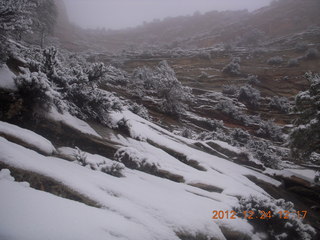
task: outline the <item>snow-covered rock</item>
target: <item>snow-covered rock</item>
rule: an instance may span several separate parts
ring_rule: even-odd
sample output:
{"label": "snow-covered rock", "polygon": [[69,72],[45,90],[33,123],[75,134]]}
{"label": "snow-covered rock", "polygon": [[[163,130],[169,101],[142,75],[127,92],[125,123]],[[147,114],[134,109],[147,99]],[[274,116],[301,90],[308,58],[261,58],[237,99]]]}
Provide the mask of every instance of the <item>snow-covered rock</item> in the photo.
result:
{"label": "snow-covered rock", "polygon": [[31,189],[22,189],[14,183],[9,183],[5,181],[0,181],[0,192],[6,192],[0,201],[1,224],[0,231],[3,236],[9,236],[13,239],[21,239],[23,235],[27,239],[44,239],[46,235],[50,239],[88,239],[91,232],[90,238],[99,239],[167,239],[178,240],[177,233],[184,233],[194,237],[199,233],[214,239],[224,239],[228,232],[236,232],[242,236],[253,236],[253,227],[246,221],[240,218],[231,220],[226,219],[212,220],[212,210],[231,210],[233,206],[237,206],[238,202],[237,198],[223,194],[209,192],[181,183],[176,183],[135,170],[125,169],[125,178],[119,178],[97,171],[92,170],[62,159],[44,156],[1,138],[0,139],[0,162],[12,167],[39,174],[50,178],[97,203],[102,209],[92,208],[79,203],[57,197]]}
{"label": "snow-covered rock", "polygon": [[51,155],[55,150],[55,148],[50,141],[39,135],[31,131],[17,126],[9,123],[0,121],[0,136],[3,136],[11,141],[17,142],[16,141],[25,146],[38,151],[47,155]]}
{"label": "snow-covered rock", "polygon": [[0,69],[0,88],[13,91],[16,91],[17,89],[16,85],[13,78],[15,77],[14,73],[10,71],[10,69],[6,66],[8,65],[3,65]]}
{"label": "snow-covered rock", "polygon": [[100,137],[100,135],[92,128],[85,122],[73,116],[69,113],[67,112],[59,113],[55,107],[52,107],[48,114],[47,115],[48,118],[58,122],[62,122],[62,123],[67,125],[83,133],[91,135],[98,137]]}

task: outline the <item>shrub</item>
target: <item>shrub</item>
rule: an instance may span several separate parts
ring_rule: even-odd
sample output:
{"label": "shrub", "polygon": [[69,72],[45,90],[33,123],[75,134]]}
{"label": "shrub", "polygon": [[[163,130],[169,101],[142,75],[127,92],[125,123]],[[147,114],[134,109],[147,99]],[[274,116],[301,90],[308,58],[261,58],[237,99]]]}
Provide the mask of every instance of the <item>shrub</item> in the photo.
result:
{"label": "shrub", "polygon": [[184,102],[191,99],[191,89],[182,85],[180,81],[176,78],[174,70],[170,67],[166,61],[161,61],[158,65],[154,70],[146,67],[136,69],[132,75],[133,80],[131,84],[129,84],[130,92],[133,92],[141,98],[146,95],[150,96],[154,95],[160,99],[156,103],[160,111],[170,114],[174,115],[179,116],[185,112],[187,106]]}
{"label": "shrub", "polygon": [[309,45],[305,42],[300,42],[296,44],[295,48],[296,52],[303,52],[307,50],[308,46]]}
{"label": "shrub", "polygon": [[231,95],[233,96],[238,94],[239,88],[235,85],[223,85],[222,93],[227,95]]}
{"label": "shrub", "polygon": [[[267,235],[267,239],[288,240],[294,239],[297,240],[312,240],[315,235],[316,235],[316,231],[310,225],[302,223],[301,219],[296,216],[293,202],[287,202],[283,199],[276,200],[264,198],[260,198],[253,196],[248,197],[240,199],[240,206],[236,207],[233,209],[239,217],[244,217],[244,212],[253,211],[253,219],[248,219],[249,223],[251,223],[254,227],[257,232],[261,232]],[[263,220],[261,220],[259,217],[263,216],[262,211],[266,213],[270,212],[272,216]],[[288,219],[284,219],[284,211],[290,212]],[[263,225],[260,221],[264,221]]]}
{"label": "shrub", "polygon": [[232,58],[231,62],[225,66],[222,70],[222,72],[227,74],[234,75],[240,75],[240,65],[241,59],[239,57],[236,57]]}
{"label": "shrub", "polygon": [[224,125],[222,120],[211,119],[207,119],[206,121],[211,129],[214,131],[216,131],[216,130],[224,128]]}
{"label": "shrub", "polygon": [[39,69],[49,77],[47,78],[50,78],[56,75],[56,68],[58,67],[59,63],[57,57],[58,50],[54,47],[50,47],[43,50],[42,59],[41,59],[42,61],[40,66],[41,68]]}
{"label": "shrub", "polygon": [[97,82],[101,80],[105,75],[107,72],[107,70],[104,64],[102,62],[100,63],[94,63],[92,64],[86,69],[84,71],[87,75],[89,82]]}
{"label": "shrub", "polygon": [[147,119],[151,119],[150,118],[147,108],[146,108],[142,105],[136,104],[138,103],[134,103],[130,105],[128,109],[139,116],[143,118],[149,120]]}
{"label": "shrub", "polygon": [[123,173],[122,172],[124,168],[125,170],[125,166],[123,164],[119,163],[115,162],[117,163],[112,163],[112,165],[110,166],[105,166],[101,167],[101,171],[110,175],[117,177],[123,177]]}
{"label": "shrub", "polygon": [[73,157],[75,160],[75,162],[84,167],[90,168],[91,170],[98,171],[117,177],[123,177],[122,170],[126,168],[125,167],[122,163],[116,162],[110,162],[112,161],[106,162],[102,157],[100,158],[92,158],[90,154],[89,153],[89,158],[87,154],[87,153],[82,151],[80,148],[76,147],[73,153]]}
{"label": "shrub", "polygon": [[184,128],[181,133],[181,136],[186,138],[193,139],[194,133],[193,131],[188,128]]}
{"label": "shrub", "polygon": [[120,85],[124,86],[128,84],[129,83],[129,79],[126,72],[113,66],[110,65],[105,68],[104,78],[101,80],[105,80],[106,83],[108,83],[116,85]]}
{"label": "shrub", "polygon": [[237,114],[239,111],[231,100],[220,100],[216,106],[214,107],[218,110],[219,110],[228,115],[233,116],[233,114]]}
{"label": "shrub", "polygon": [[257,75],[249,75],[247,78],[248,83],[252,85],[255,85],[260,83],[260,80],[259,80]]}
{"label": "shrub", "polygon": [[209,132],[205,131],[200,133],[196,138],[196,139],[205,141],[212,140],[218,140],[227,142],[231,142],[231,140],[229,136],[223,131],[224,130],[220,128],[214,131]]}
{"label": "shrub", "polygon": [[260,161],[264,166],[274,169],[279,169],[280,167],[281,159],[280,155],[274,148],[270,146],[270,144],[265,141],[253,140],[249,140],[247,145],[246,146],[252,153],[254,157]]}
{"label": "shrub", "polygon": [[241,87],[239,91],[238,100],[244,102],[252,107],[256,108],[257,107],[259,106],[260,95],[260,91],[256,89],[249,85],[244,85],[246,86]]}
{"label": "shrub", "polygon": [[99,89],[96,87],[91,87],[84,83],[83,84],[73,83],[69,88],[66,93],[66,98],[69,102],[69,107],[71,112],[75,115],[84,120],[88,119],[92,119],[97,121],[105,125],[109,126],[109,113],[112,111],[120,111],[123,107],[121,102],[119,98],[115,97],[112,93]]}
{"label": "shrub", "polygon": [[123,147],[118,150],[115,154],[115,159],[120,162],[124,164],[128,168],[140,170],[149,173],[154,174],[159,171],[157,170],[159,165],[150,161],[142,154],[137,150],[133,148],[129,147]]}
{"label": "shrub", "polygon": [[273,97],[272,97],[269,104],[270,108],[277,110],[283,113],[287,113],[290,112],[291,108],[291,105],[288,99],[284,97],[281,97],[275,96]]}
{"label": "shrub", "polygon": [[317,59],[320,55],[319,56],[319,51],[315,48],[311,48],[307,50],[304,57],[305,59],[310,60]]}
{"label": "shrub", "polygon": [[276,57],[272,57],[268,59],[267,63],[270,65],[281,65],[283,62],[284,61],[282,57],[278,56],[274,56]]}
{"label": "shrub", "polygon": [[275,125],[273,121],[267,120],[269,121],[264,121],[260,122],[259,127],[259,128],[256,133],[260,137],[268,139],[275,141],[283,141],[283,135],[281,131],[281,128],[276,125]]}
{"label": "shrub", "polygon": [[44,73],[38,72],[26,72],[26,73],[18,76],[14,79],[20,95],[23,101],[23,103],[27,110],[33,112],[39,110],[43,110],[47,111],[53,104],[55,99],[58,101],[60,97],[60,94],[52,89],[52,84]]}
{"label": "shrub", "polygon": [[312,152],[310,155],[310,159],[311,163],[315,164],[320,165],[320,154],[315,152]]}
{"label": "shrub", "polygon": [[239,128],[236,128],[232,130],[230,135],[232,140],[233,145],[245,146],[251,138],[250,134],[246,131]]}
{"label": "shrub", "polygon": [[295,67],[299,65],[299,60],[296,58],[291,58],[293,59],[289,59],[288,62],[288,66],[291,67]]}
{"label": "shrub", "polygon": [[73,155],[76,160],[80,165],[85,166],[88,164],[87,161],[87,156],[85,152],[81,151],[81,149],[77,147],[75,147],[75,150]]}
{"label": "shrub", "polygon": [[220,111],[224,113],[230,117],[243,123],[246,125],[247,125],[253,122],[252,121],[249,116],[246,115],[241,112],[235,105],[232,101],[228,100],[220,100],[215,107],[215,109]]}
{"label": "shrub", "polygon": [[320,76],[307,73],[306,76],[310,84],[309,89],[305,91],[298,94],[295,99],[295,107],[294,109],[298,116],[294,123],[295,126],[290,135],[290,146],[292,155],[295,159],[299,159],[300,161],[304,161],[308,160],[312,152],[320,153],[320,147],[319,143],[320,139],[320,130],[319,126],[320,118]]}

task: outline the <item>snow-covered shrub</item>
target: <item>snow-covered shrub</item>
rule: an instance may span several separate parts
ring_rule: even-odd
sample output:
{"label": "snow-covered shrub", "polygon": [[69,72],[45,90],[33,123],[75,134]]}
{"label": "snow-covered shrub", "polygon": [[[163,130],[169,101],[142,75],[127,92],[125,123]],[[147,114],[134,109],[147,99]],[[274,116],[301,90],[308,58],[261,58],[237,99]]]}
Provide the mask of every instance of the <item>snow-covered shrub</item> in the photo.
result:
{"label": "snow-covered shrub", "polygon": [[256,89],[249,85],[245,85],[240,88],[238,96],[238,100],[247,104],[255,108],[259,106],[259,101],[261,96],[260,95],[260,91]]}
{"label": "snow-covered shrub", "polygon": [[61,95],[52,88],[52,84],[44,73],[38,72],[27,72],[24,74],[19,75],[14,79],[19,93],[21,97],[24,105],[28,111],[47,110],[53,105],[55,98],[58,102]]}
{"label": "snow-covered shrub", "polygon": [[216,109],[221,111],[226,114],[231,116],[238,113],[239,110],[237,108],[234,103],[230,100],[220,100],[215,107]]}
{"label": "snow-covered shrub", "polygon": [[155,77],[156,83],[156,87],[158,95],[162,100],[161,109],[165,112],[171,114],[180,114],[185,111],[186,105],[182,102],[190,99],[191,95],[191,91],[188,87],[183,87],[181,83],[176,78],[174,70],[170,67],[166,61],[161,61],[156,69]]}
{"label": "snow-covered shrub", "polygon": [[309,159],[310,155],[314,152],[320,154],[320,129],[319,125],[320,119],[320,76],[307,73],[306,76],[310,84],[309,89],[305,91],[298,94],[295,99],[295,111],[298,115],[298,118],[294,122],[295,127],[291,133],[290,138],[290,144],[291,150],[293,157],[301,161],[305,161]]}
{"label": "snow-covered shrub", "polygon": [[88,164],[87,161],[87,154],[80,149],[81,148],[75,147],[75,149],[73,155],[73,156],[76,160],[81,166],[86,166]]}
{"label": "snow-covered shrub", "polygon": [[57,56],[58,50],[54,47],[49,47],[43,50],[43,57],[42,61],[41,68],[40,70],[44,73],[50,78],[55,75],[56,75],[56,69],[58,66],[59,62],[57,58]]}
{"label": "snow-covered shrub", "polygon": [[193,139],[194,137],[194,132],[188,128],[184,128],[181,132],[181,136],[186,138]]}
{"label": "snow-covered shrub", "polygon": [[157,103],[159,110],[160,110],[166,113],[179,116],[180,114],[184,113],[187,106],[184,101],[190,100],[191,96],[191,89],[182,85],[180,81],[177,80],[174,70],[170,67],[166,61],[161,61],[158,65],[154,70],[146,67],[136,69],[132,75],[133,81],[128,87],[130,91],[142,98],[145,95],[155,95],[158,99]]}
{"label": "snow-covered shrub", "polygon": [[222,93],[226,95],[230,95],[233,96],[238,94],[239,88],[235,85],[223,85]]}
{"label": "snow-covered shrub", "polygon": [[290,112],[291,108],[291,105],[288,99],[284,97],[281,97],[275,96],[273,97],[272,97],[269,104],[270,108],[275,109],[281,112],[286,113]]}
{"label": "snow-covered shrub", "polygon": [[106,68],[104,64],[105,63],[99,62],[101,63],[94,63],[87,67],[89,68],[85,69],[85,73],[86,73],[90,82],[97,82],[101,80],[105,75],[107,72]]}
{"label": "snow-covered shrub", "polygon": [[252,122],[247,115],[246,115],[239,110],[231,100],[221,100],[216,104],[215,109],[218,110],[232,118],[241,122],[245,124],[246,125],[250,124]]}
{"label": "snow-covered shrub", "polygon": [[267,63],[270,65],[281,65],[283,62],[284,61],[282,57],[278,56],[274,56],[276,57],[272,57],[267,60]]}
{"label": "snow-covered shrub", "polygon": [[315,152],[312,152],[310,155],[310,161],[314,164],[320,165],[320,154]]}
{"label": "snow-covered shrub", "polygon": [[107,166],[103,166],[101,167],[101,171],[110,175],[117,177],[123,177],[123,173],[122,172],[125,168],[126,167],[122,164],[117,162],[113,163],[111,164],[113,165]]}
{"label": "snow-covered shrub", "polygon": [[273,121],[269,120],[267,121],[261,121],[259,125],[259,129],[256,132],[258,136],[264,138],[269,139],[275,141],[279,141],[279,142],[283,141],[283,135],[280,127],[276,125]]}
{"label": "snow-covered shrub", "polygon": [[310,60],[316,59],[319,58],[320,55],[318,50],[315,48],[311,48],[307,50],[304,56],[305,59]]}
{"label": "snow-covered shrub", "polygon": [[218,128],[217,130],[209,132],[207,131],[202,132],[195,138],[198,140],[206,141],[211,140],[218,140],[227,142],[231,143],[231,138],[222,130],[224,129]]}
{"label": "snow-covered shrub", "polygon": [[309,45],[305,42],[298,42],[295,47],[296,52],[303,52],[307,50],[308,46]]}
{"label": "snow-covered shrub", "polygon": [[152,90],[156,88],[156,82],[154,78],[154,74],[152,70],[152,69],[149,68],[144,66],[145,67],[141,67],[134,69],[132,76],[133,82],[128,86],[133,90],[135,90],[138,86],[138,88],[142,88],[141,87],[147,90]]}
{"label": "snow-covered shrub", "polygon": [[114,157],[116,161],[118,161],[122,163],[127,167],[133,169],[135,169],[154,174],[158,171],[158,169],[159,165],[153,162],[152,162],[148,159],[141,153],[137,150],[133,148],[129,147],[124,147],[122,148],[121,148],[116,152]]}
{"label": "snow-covered shrub", "polygon": [[0,33],[1,37],[4,36],[8,36],[13,37],[17,39],[21,38],[21,34],[24,32],[30,31],[32,23],[31,19],[30,19],[33,13],[32,12],[35,8],[35,1],[15,0],[0,1]]}
{"label": "snow-covered shrub", "polygon": [[295,67],[299,65],[299,60],[296,58],[291,58],[290,60],[289,58],[287,65],[290,67]]}
{"label": "snow-covered shrub", "polygon": [[224,125],[222,120],[211,119],[207,119],[206,121],[208,124],[211,130],[216,131],[216,130],[224,128]]}
{"label": "snow-covered shrub", "polygon": [[247,82],[252,85],[255,85],[260,83],[260,80],[259,80],[257,75],[249,75],[247,78]]}
{"label": "snow-covered shrub", "polygon": [[115,97],[112,93],[102,90],[94,86],[89,86],[85,83],[81,84],[74,83],[68,88],[66,95],[66,99],[71,103],[69,107],[72,112],[73,113],[82,119],[93,119],[103,124],[108,126],[109,122],[109,113],[112,111],[118,111],[122,110],[122,104],[119,98]]}
{"label": "snow-covered shrub", "polygon": [[128,109],[139,116],[143,118],[149,120],[147,119],[151,119],[150,118],[147,108],[146,108],[142,105],[136,104],[138,103],[134,103],[128,106],[130,107]]}
{"label": "snow-covered shrub", "polygon": [[129,80],[127,73],[120,69],[110,65],[105,68],[104,78],[101,80],[103,80],[107,83],[110,83],[116,85],[120,85],[124,86],[128,84]]}
{"label": "snow-covered shrub", "polygon": [[[50,109],[51,106],[55,105],[59,111],[67,111],[83,120],[91,119],[99,122],[105,125],[109,126],[110,122],[109,116],[111,111],[116,111],[121,110],[124,102],[113,94],[107,91],[98,88],[98,82],[107,75],[110,71],[105,73],[106,67],[100,63],[89,63],[81,56],[67,52],[66,50],[59,51],[53,47],[47,48],[43,50],[38,48],[29,48],[25,47],[16,52],[17,57],[25,64],[25,68],[20,68],[24,73],[16,77],[15,81],[24,104],[28,110],[33,110],[42,109],[46,111]],[[145,115],[142,108],[140,114]],[[117,71],[112,71],[116,75]]]}
{"label": "snow-covered shrub", "polygon": [[222,72],[227,74],[234,75],[239,75],[240,73],[240,64],[241,60],[240,57],[235,57],[233,58],[232,58],[231,62],[226,65],[222,70]]}
{"label": "snow-covered shrub", "polygon": [[244,146],[246,145],[251,138],[250,134],[246,131],[239,128],[236,128],[232,130],[230,134],[232,141],[233,145]]}
{"label": "snow-covered shrub", "polygon": [[281,158],[279,152],[268,143],[265,141],[253,140],[249,140],[247,145],[245,146],[248,148],[255,158],[259,160],[264,166],[275,169],[279,169],[280,168]]}
{"label": "snow-covered shrub", "polygon": [[[80,148],[76,147],[75,147],[74,151],[73,149],[72,157],[75,161],[74,162],[82,166],[90,169],[96,171],[100,171],[107,174],[117,177],[123,177],[122,171],[125,169],[125,166],[121,163],[105,159],[104,157],[97,155],[93,155],[89,153],[83,152]],[[69,148],[66,148],[67,150],[66,154],[68,155]]]}
{"label": "snow-covered shrub", "polygon": [[[292,202],[287,202],[283,199],[276,200],[264,198],[260,198],[253,196],[248,197],[240,199],[239,206],[235,207],[233,210],[237,213],[238,217],[247,218],[250,224],[252,224],[257,232],[263,233],[267,235],[266,239],[287,240],[312,240],[316,233],[313,227],[307,224],[304,224],[301,219],[297,217],[296,211]],[[248,219],[249,212],[253,212],[252,219]],[[286,212],[290,212],[287,217]],[[260,219],[260,217],[264,217],[264,220]],[[270,215],[268,216],[265,215],[270,213]],[[244,215],[246,211],[247,216]]]}

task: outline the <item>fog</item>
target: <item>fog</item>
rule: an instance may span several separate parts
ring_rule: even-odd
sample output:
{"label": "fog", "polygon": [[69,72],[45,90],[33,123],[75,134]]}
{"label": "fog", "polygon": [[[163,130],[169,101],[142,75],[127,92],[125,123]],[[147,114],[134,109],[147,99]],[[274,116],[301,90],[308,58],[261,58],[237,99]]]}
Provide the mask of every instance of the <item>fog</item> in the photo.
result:
{"label": "fog", "polygon": [[236,10],[247,9],[251,11],[269,4],[272,0],[64,0],[66,5],[69,17],[72,22],[84,28],[94,28],[119,29],[136,26],[142,24],[144,21],[149,22],[155,19],[162,19],[166,17],[171,17],[185,15],[191,15],[195,12],[198,11],[202,13],[214,10]]}

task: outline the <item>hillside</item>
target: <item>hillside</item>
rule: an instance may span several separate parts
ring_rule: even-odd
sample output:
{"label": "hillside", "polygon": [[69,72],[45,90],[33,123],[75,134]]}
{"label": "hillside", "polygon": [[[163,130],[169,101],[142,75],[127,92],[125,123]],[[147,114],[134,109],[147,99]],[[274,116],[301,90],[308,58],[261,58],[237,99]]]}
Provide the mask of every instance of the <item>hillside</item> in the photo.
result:
{"label": "hillside", "polygon": [[[269,240],[317,240],[320,233],[320,189],[319,180],[320,158],[319,139],[320,53],[320,29],[317,11],[319,4],[317,0],[281,0],[254,12],[210,12],[206,14],[172,18],[145,24],[137,28],[115,31],[84,30],[70,24],[62,1],[44,0],[37,5],[24,1],[11,1],[0,5],[1,56],[0,61],[0,220],[0,240],[40,239],[179,240]],[[56,25],[43,21],[45,34],[34,24],[44,19],[41,11],[45,7],[49,18],[54,16]],[[39,37],[42,37],[43,49],[39,45]]]}
{"label": "hillside", "polygon": [[161,21],[157,20],[147,23],[136,28],[132,28],[124,30],[82,30],[76,27],[70,27],[61,38],[62,43],[67,47],[78,51],[87,49],[86,43],[91,42],[90,49],[98,49],[99,51],[118,52],[125,50],[146,50],[159,48],[163,49],[184,48],[182,49],[203,48],[213,47],[218,44],[245,46],[254,46],[262,44],[266,41],[305,31],[311,27],[319,27],[320,18],[318,12],[319,7],[319,2],[315,0],[282,0],[280,1],[275,1],[269,6],[260,9],[253,12],[244,11],[225,11],[223,12],[213,11],[202,14],[195,14],[192,16],[186,16],[167,18]]}

